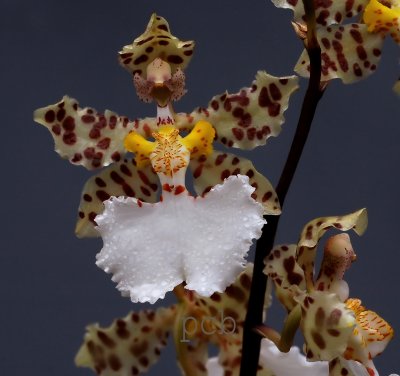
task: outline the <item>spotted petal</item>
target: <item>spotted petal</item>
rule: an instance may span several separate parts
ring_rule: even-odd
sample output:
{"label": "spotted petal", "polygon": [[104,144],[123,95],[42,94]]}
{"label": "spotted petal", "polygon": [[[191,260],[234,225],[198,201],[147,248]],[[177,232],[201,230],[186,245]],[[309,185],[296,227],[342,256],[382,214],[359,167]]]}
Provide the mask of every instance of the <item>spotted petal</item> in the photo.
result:
{"label": "spotted petal", "polygon": [[367,213],[366,208],[344,216],[330,217],[323,217],[312,220],[305,226],[302,232],[298,244],[297,262],[304,271],[308,288],[313,288],[313,279],[315,254],[318,243],[321,237],[325,234],[328,229],[333,228],[343,231],[347,231],[352,229],[359,235],[363,234],[367,226]]}
{"label": "spotted petal", "polygon": [[300,301],[302,312],[302,329],[306,344],[307,356],[308,360],[332,360],[345,352],[347,345],[355,324],[355,318],[353,312],[346,307],[344,303],[340,301],[336,294],[331,294],[319,291],[315,291],[306,295]]}
{"label": "spotted petal", "polygon": [[113,280],[118,283],[117,288],[125,294],[130,295],[132,302],[154,302],[183,281],[187,282],[186,288],[197,291],[200,295],[209,296],[216,291],[222,291],[232,282],[243,267],[244,259],[253,238],[258,238],[261,234],[261,229],[265,221],[262,217],[263,207],[250,197],[254,189],[248,183],[248,178],[244,176],[237,176],[226,179],[224,183],[213,188],[207,196],[195,198],[182,194],[165,194],[164,201],[154,204],[143,203],[133,198],[115,198],[105,201],[105,213],[95,218],[104,243],[102,251],[97,255],[97,265],[106,271],[113,274]]}
{"label": "spotted petal", "polygon": [[297,265],[296,256],[297,246],[293,244],[291,245],[282,245],[274,247],[269,256],[265,260],[265,265],[264,273],[268,275],[274,282],[275,286],[275,292],[277,297],[284,306],[290,311],[298,304],[294,299],[297,294],[306,290],[304,272],[298,264]]}
{"label": "spotted petal", "polygon": [[196,191],[199,195],[203,195],[209,191],[215,185],[222,182],[230,176],[240,174],[249,176],[250,185],[256,189],[251,196],[257,201],[263,205],[265,214],[276,215],[280,214],[280,205],[274,189],[269,181],[261,174],[257,171],[251,161],[244,158],[231,154],[222,152],[214,151],[212,155],[200,157],[191,161],[190,167],[193,172],[194,179],[194,186]]}
{"label": "spotted petal", "polygon": [[[334,25],[326,28],[321,28],[317,29],[317,36],[321,49],[322,66],[321,81],[327,81],[337,78],[341,79],[345,83],[352,83],[367,77],[375,71],[380,60],[383,41],[383,37],[378,34],[369,33],[367,25],[357,24],[352,24],[343,26]],[[307,52],[304,50],[295,67],[295,71],[300,75],[305,77],[309,77],[309,60]]]}
{"label": "spotted petal", "polygon": [[94,237],[100,235],[95,228],[96,224],[95,217],[103,212],[104,208],[103,202],[113,196],[117,197],[122,196],[135,197],[141,201],[150,202],[155,202],[157,198],[158,186],[158,177],[153,171],[150,165],[144,166],[138,169],[134,160],[130,160],[124,159],[124,160],[110,166],[88,180],[84,186],[79,207],[79,214],[75,232],[78,237]]}
{"label": "spotted petal", "polygon": [[75,358],[76,366],[92,368],[98,375],[105,376],[125,376],[138,375],[147,371],[158,360],[162,348],[166,345],[166,341],[173,324],[176,311],[174,306],[167,308],[160,308],[156,311],[142,311],[138,313],[132,313],[122,319],[115,320],[109,328],[101,328],[96,324],[88,326],[83,343]]}
{"label": "spotted petal", "polygon": [[[316,19],[317,24],[324,26],[342,22],[347,17],[352,17],[362,12],[365,6],[368,2],[368,0],[334,0],[322,1],[314,0],[315,7]],[[272,1],[276,7],[292,9],[294,12],[294,17],[295,21],[304,22],[305,20],[305,13],[302,0],[272,0]]]}
{"label": "spotted petal", "polygon": [[104,115],[91,108],[80,108],[77,101],[65,95],[62,100],[55,104],[39,109],[34,112],[34,120],[49,129],[55,141],[55,150],[61,157],[69,159],[71,163],[84,166],[88,169],[93,169],[109,165],[110,163],[120,161],[125,152],[123,145],[123,140],[132,128],[136,128],[137,132],[145,133],[145,123],[135,123],[129,122],[128,118],[119,116],[113,112],[106,110]]}
{"label": "spotted petal", "polygon": [[241,89],[238,93],[232,94],[226,92],[213,98],[206,109],[200,108],[192,112],[190,116],[195,122],[199,120],[206,120],[210,122],[217,131],[217,140],[230,147],[235,147],[243,149],[251,149],[260,145],[264,145],[269,137],[276,137],[280,132],[284,119],[283,115],[287,108],[290,96],[298,87],[298,79],[296,76],[282,77],[275,77],[270,75],[263,71],[259,71],[251,87]]}

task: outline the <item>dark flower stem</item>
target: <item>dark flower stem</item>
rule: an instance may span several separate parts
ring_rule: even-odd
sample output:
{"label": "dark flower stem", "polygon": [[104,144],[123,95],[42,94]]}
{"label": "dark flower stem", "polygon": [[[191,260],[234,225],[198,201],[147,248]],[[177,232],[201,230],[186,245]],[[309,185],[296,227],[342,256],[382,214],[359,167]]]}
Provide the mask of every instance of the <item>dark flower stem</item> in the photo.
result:
{"label": "dark flower stem", "polygon": [[[307,29],[307,37],[305,44],[310,60],[310,77],[307,90],[302,105],[297,127],[287,159],[277,186],[276,191],[282,207],[294,176],[306,142],[316,110],[318,103],[324,92],[320,79],[321,75],[321,51],[317,41],[315,29],[316,25],[314,5],[313,0],[303,0],[306,15]],[[267,280],[267,276],[263,273],[265,257],[269,254],[273,247],[279,222],[280,216],[265,216],[268,223],[264,226],[262,234],[256,246],[253,275],[247,314],[244,326],[244,332],[240,376],[256,376],[258,365],[261,342],[262,337],[253,329],[262,324],[262,320]]]}

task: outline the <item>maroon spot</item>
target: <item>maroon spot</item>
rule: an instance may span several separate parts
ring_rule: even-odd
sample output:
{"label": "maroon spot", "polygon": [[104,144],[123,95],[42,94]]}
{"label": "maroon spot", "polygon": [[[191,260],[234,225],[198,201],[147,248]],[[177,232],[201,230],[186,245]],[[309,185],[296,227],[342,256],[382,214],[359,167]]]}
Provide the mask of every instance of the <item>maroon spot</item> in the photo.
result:
{"label": "maroon spot", "polygon": [[132,174],[128,167],[124,164],[121,164],[120,168],[121,172],[128,176],[132,176]]}
{"label": "maroon spot", "polygon": [[95,121],[95,117],[91,115],[83,115],[82,118],[81,118],[84,123],[90,123]]}
{"label": "maroon spot", "polygon": [[90,202],[92,201],[92,197],[88,194],[84,194],[83,197],[84,201]]}
{"label": "maroon spot", "polygon": [[235,165],[239,163],[240,161],[238,157],[234,157],[232,160],[232,165]]}
{"label": "maroon spot", "polygon": [[110,348],[113,348],[117,345],[116,344],[113,339],[108,336],[105,332],[99,330],[97,333],[97,335],[101,342],[106,346]]}
{"label": "maroon spot", "polygon": [[325,26],[327,25],[327,23],[326,19],[329,17],[330,13],[328,10],[322,10],[319,14],[317,18],[316,19],[317,23],[318,23]]}
{"label": "maroon spot", "polygon": [[68,145],[72,145],[76,143],[77,139],[76,134],[73,132],[65,132],[63,136],[63,142]]}
{"label": "maroon spot", "polygon": [[168,62],[174,64],[179,64],[183,63],[183,61],[182,57],[181,57],[177,55],[169,55],[167,59]]}
{"label": "maroon spot", "polygon": [[111,156],[112,160],[116,162],[120,161],[121,160],[121,156],[119,152],[117,151],[115,151]]}
{"label": "maroon spot", "polygon": [[362,45],[358,45],[356,50],[357,52],[358,57],[362,60],[368,59],[367,58],[367,53],[363,46]]}
{"label": "maroon spot", "polygon": [[136,65],[146,62],[148,60],[148,56],[145,54],[144,54],[140,56],[134,60],[134,64]]}
{"label": "maroon spot", "polygon": [[127,183],[123,182],[122,186],[123,190],[127,196],[131,197],[135,197],[135,193],[134,191]]}
{"label": "maroon spot", "polygon": [[361,69],[358,63],[354,63],[353,66],[353,71],[356,76],[361,77],[363,74]]}
{"label": "maroon spot", "polygon": [[62,121],[63,120],[66,113],[67,112],[63,109],[59,109],[61,110],[58,110],[57,115],[57,119],[58,121]]}
{"label": "maroon spot", "polygon": [[269,86],[269,88],[271,95],[273,99],[273,100],[277,101],[281,99],[282,97],[282,96],[281,92],[279,88],[276,84],[272,83]]}
{"label": "maroon spot", "polygon": [[342,16],[340,12],[337,12],[335,15],[335,21],[338,23],[340,23],[342,19]]}
{"label": "maroon spot", "polygon": [[193,177],[196,179],[200,177],[202,172],[203,166],[204,165],[200,165],[194,170],[193,175]]}
{"label": "maroon spot", "polygon": [[269,200],[272,196],[272,192],[270,191],[269,191],[265,193],[262,198],[262,202],[265,202]]}
{"label": "maroon spot", "polygon": [[109,147],[111,140],[111,139],[107,137],[101,140],[97,143],[97,147],[101,149],[105,150]]}
{"label": "maroon spot", "polygon": [[106,185],[105,181],[99,177],[96,177],[95,179],[95,183],[100,187],[105,187]]}
{"label": "maroon spot", "polygon": [[225,154],[222,154],[218,155],[215,161],[215,165],[217,166],[222,164],[227,156],[227,154],[223,153]]}
{"label": "maroon spot", "polygon": [[158,43],[159,45],[164,46],[169,45],[169,41],[164,40],[160,40]]}
{"label": "maroon spot", "polygon": [[254,139],[256,135],[256,130],[257,132],[256,128],[252,127],[254,128],[251,128],[247,129],[247,136],[249,140],[253,140]]}
{"label": "maroon spot", "polygon": [[116,183],[120,185],[124,183],[125,182],[124,180],[117,172],[113,171],[110,174],[111,179]]}
{"label": "maroon spot", "polygon": [[250,179],[254,176],[254,171],[251,169],[249,169],[246,174]]}
{"label": "maroon spot", "polygon": [[139,45],[139,46],[146,43],[147,42],[153,39],[154,37],[155,36],[151,36],[147,38],[138,42],[137,41],[137,45]]}
{"label": "maroon spot", "polygon": [[219,106],[218,101],[214,100],[211,102],[211,107],[216,111],[218,110]]}
{"label": "maroon spot", "polygon": [[85,216],[84,212],[80,211],[79,210],[78,216],[79,214],[79,218],[83,219]]}
{"label": "maroon spot", "polygon": [[59,124],[56,124],[52,126],[52,130],[54,134],[59,135],[60,135],[61,131],[61,128]]}
{"label": "maroon spot", "polygon": [[124,60],[123,59],[123,64],[128,65],[132,60],[132,58],[128,58]]}
{"label": "maroon spot", "polygon": [[268,108],[268,112],[271,117],[275,117],[279,115],[281,107],[279,103],[272,103]]}
{"label": "maroon spot", "polygon": [[45,114],[45,120],[46,122],[51,123],[55,120],[55,112],[52,110],[48,110]]}
{"label": "maroon spot", "polygon": [[109,120],[109,126],[112,130],[113,129],[116,127],[117,120],[117,117],[113,115],[112,115]]}
{"label": "maroon spot", "polygon": [[149,197],[151,196],[151,192],[145,187],[141,186],[140,188],[142,192],[144,195]]}
{"label": "maroon spot", "polygon": [[268,89],[265,87],[263,87],[260,92],[258,100],[260,106],[263,107],[267,107],[271,105],[272,103],[268,93]]}
{"label": "maroon spot", "polygon": [[75,121],[73,117],[69,116],[64,119],[62,126],[66,131],[73,131],[75,128]]}
{"label": "maroon spot", "polygon": [[130,57],[134,56],[133,55],[133,53],[124,53],[120,54],[120,57],[123,59]]}
{"label": "maroon spot", "polygon": [[[238,140],[242,140],[244,136],[244,131],[242,129],[236,128],[232,128],[232,132],[236,139]],[[226,143],[226,139],[225,138],[225,142],[222,141],[222,138],[221,141],[223,143]]]}
{"label": "maroon spot", "polygon": [[377,48],[374,48],[373,51],[374,56],[379,57],[381,54],[381,50]]}
{"label": "maroon spot", "polygon": [[350,30],[350,34],[356,42],[360,44],[363,43],[363,39],[361,33],[357,30],[354,28]]}
{"label": "maroon spot", "polygon": [[122,365],[119,359],[116,355],[112,354],[111,354],[108,359],[109,364],[111,369],[114,371],[119,371],[121,369]]}
{"label": "maroon spot", "polygon": [[96,190],[96,195],[100,201],[103,201],[101,202],[108,200],[110,197],[110,195],[106,192],[102,190],[98,190],[97,192]]}
{"label": "maroon spot", "polygon": [[163,30],[167,32],[169,32],[169,30],[167,26],[168,25],[163,24],[159,24],[157,28],[161,30]]}
{"label": "maroon spot", "polygon": [[143,182],[145,184],[149,186],[151,185],[151,184],[148,178],[143,172],[139,170],[138,173],[138,174],[140,178]]}
{"label": "maroon spot", "polygon": [[325,349],[326,348],[326,344],[324,339],[323,338],[320,333],[314,331],[313,330],[312,335],[313,340],[317,346],[321,349]]}
{"label": "maroon spot", "polygon": [[177,195],[178,195],[184,192],[185,191],[185,187],[182,185],[178,185],[175,189],[174,194]]}
{"label": "maroon spot", "polygon": [[183,52],[185,56],[191,56],[193,54],[193,50],[187,50]]}
{"label": "maroon spot", "polygon": [[144,50],[148,53],[150,53],[155,49],[151,46],[148,47]]}
{"label": "maroon spot", "polygon": [[93,139],[96,139],[100,137],[101,135],[101,133],[99,129],[95,128],[93,128],[89,133],[89,137]]}
{"label": "maroon spot", "polygon": [[83,157],[81,153],[75,153],[73,159],[72,157],[71,162],[76,163],[82,160]]}
{"label": "maroon spot", "polygon": [[335,38],[341,40],[342,38],[342,33],[340,31],[336,31],[335,34]]}
{"label": "maroon spot", "polygon": [[96,225],[95,218],[97,215],[98,214],[94,212],[90,212],[88,216],[89,220]]}
{"label": "maroon spot", "polygon": [[331,47],[329,39],[324,37],[324,38],[321,39],[321,41],[325,49],[329,49]]}
{"label": "maroon spot", "polygon": [[220,175],[221,180],[225,180],[227,178],[231,175],[229,170],[228,169],[224,169],[226,170],[222,171],[221,176]]}

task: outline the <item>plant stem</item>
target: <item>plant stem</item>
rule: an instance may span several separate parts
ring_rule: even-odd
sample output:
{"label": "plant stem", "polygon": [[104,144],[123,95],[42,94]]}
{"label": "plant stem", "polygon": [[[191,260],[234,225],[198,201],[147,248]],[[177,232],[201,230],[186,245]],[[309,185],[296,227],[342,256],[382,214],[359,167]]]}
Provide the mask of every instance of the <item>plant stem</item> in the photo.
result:
{"label": "plant stem", "polygon": [[[305,42],[310,61],[310,77],[307,90],[304,98],[295,134],[287,159],[276,188],[276,192],[283,209],[285,199],[293,179],[307,139],[318,103],[324,92],[320,82],[321,72],[321,51],[317,41],[315,28],[316,26],[314,4],[313,0],[303,0],[304,8],[306,13],[307,31],[307,38]],[[267,277],[263,272],[264,266],[264,260],[272,250],[279,222],[280,216],[265,216],[267,223],[263,229],[262,235],[258,241],[256,247],[253,275],[247,314],[244,326],[244,332],[240,376],[256,376],[262,337],[253,329],[262,324]]]}

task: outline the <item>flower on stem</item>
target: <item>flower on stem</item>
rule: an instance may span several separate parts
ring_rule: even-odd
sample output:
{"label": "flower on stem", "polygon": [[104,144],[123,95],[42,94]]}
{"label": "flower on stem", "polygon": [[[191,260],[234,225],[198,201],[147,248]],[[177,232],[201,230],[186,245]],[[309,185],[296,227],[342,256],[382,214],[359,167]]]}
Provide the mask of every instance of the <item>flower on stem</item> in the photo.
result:
{"label": "flower on stem", "polygon": [[[54,139],[57,152],[72,163],[92,170],[113,164],[90,179],[85,185],[82,193],[76,230],[78,237],[97,236],[95,217],[104,210],[103,202],[113,196],[135,197],[143,202],[156,202],[159,187],[158,179],[150,164],[137,166],[135,160],[125,158],[124,138],[132,131],[147,138],[162,125],[172,125],[180,131],[191,131],[199,121],[207,120],[216,131],[215,140],[229,147],[249,149],[265,144],[267,139],[279,135],[284,120],[283,113],[287,109],[290,96],[298,87],[296,77],[274,77],[264,72],[258,72],[255,80],[249,88],[244,88],[235,94],[226,93],[213,97],[207,108],[198,108],[189,113],[175,113],[172,108],[172,100],[178,100],[185,92],[183,71],[189,62],[194,48],[194,41],[181,41],[170,33],[169,26],[165,19],[153,14],[144,34],[134,40],[132,44],[124,47],[119,56],[121,64],[132,74],[139,98],[145,101],[155,100],[157,107],[157,116],[153,118],[138,119],[133,121],[107,110],[102,114],[91,108],[80,108],[77,101],[66,96],[58,103],[36,110],[34,116],[35,120],[49,129]],[[272,185],[257,171],[251,161],[229,153],[214,151],[208,155],[193,153],[189,165],[194,177],[194,187],[198,195],[202,195],[231,175],[247,175],[251,186],[256,189],[251,196],[263,205],[266,214],[280,214],[280,206]]]}
{"label": "flower on stem", "polygon": [[[353,1],[337,0],[333,1],[314,1],[316,16],[316,32],[321,51],[322,64],[321,81],[327,81],[337,78],[341,79],[344,83],[351,83],[367,77],[375,71],[381,57],[384,37],[389,33],[396,42],[400,43],[400,17],[399,4],[397,0],[380,1],[374,0],[357,0]],[[296,0],[272,0],[277,7],[288,8],[294,11],[295,30],[300,30],[304,25],[305,14],[302,1]],[[309,61],[307,52],[303,51],[295,67],[296,72],[304,77],[309,77]],[[356,23],[346,23],[346,19],[359,15],[362,19]]]}
{"label": "flower on stem", "polygon": [[[247,306],[253,266],[249,263],[246,268],[227,289],[224,293],[215,293],[209,298],[200,297],[197,293],[184,289],[180,286],[174,290],[179,300],[178,304],[166,308],[129,314],[125,318],[117,319],[107,328],[100,328],[97,324],[88,326],[83,343],[75,359],[77,366],[92,368],[99,376],[131,376],[145,373],[157,362],[162,350],[166,345],[169,334],[173,334],[179,366],[186,376],[217,376],[226,374],[238,376],[240,364],[243,329]],[[309,363],[296,347],[287,354],[280,353],[272,342],[267,339],[263,341],[258,376],[291,376],[296,369],[296,375],[321,376],[326,374],[327,364],[322,362]],[[208,358],[208,347],[211,343],[219,348],[219,357]],[[265,302],[270,303],[269,292]]]}
{"label": "flower on stem", "polygon": [[[300,325],[305,339],[305,350],[308,361],[329,360],[330,375],[351,374],[358,375],[352,371],[350,360],[358,362],[369,375],[377,375],[372,359],[384,350],[393,335],[393,329],[375,313],[364,308],[359,299],[349,299],[349,287],[343,279],[344,274],[356,257],[347,234],[339,234],[328,239],[319,273],[314,276],[314,261],[319,240],[330,227],[343,231],[353,230],[360,235],[364,232],[367,224],[367,217],[365,209],[360,211],[341,217],[318,218],[310,222],[304,227],[297,245],[284,245],[275,248],[267,258],[265,272],[274,282],[277,297],[288,310],[288,315],[282,337],[273,339],[284,352],[289,349],[298,326]],[[260,332],[270,336],[271,330],[261,327]]]}

